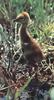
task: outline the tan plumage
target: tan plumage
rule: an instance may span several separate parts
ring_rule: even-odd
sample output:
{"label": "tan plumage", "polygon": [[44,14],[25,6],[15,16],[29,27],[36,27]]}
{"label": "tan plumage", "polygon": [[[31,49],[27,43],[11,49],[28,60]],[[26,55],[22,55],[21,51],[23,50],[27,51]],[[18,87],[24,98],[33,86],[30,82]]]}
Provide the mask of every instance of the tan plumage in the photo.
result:
{"label": "tan plumage", "polygon": [[27,29],[27,26],[30,20],[30,17],[28,13],[27,12],[23,12],[17,16],[15,20],[16,22],[20,22],[21,24],[20,28],[18,29],[21,31],[19,31],[21,42],[21,46],[23,53],[23,54],[25,58],[28,62],[30,64],[37,63],[41,62],[43,58],[43,54],[40,46],[38,42],[34,40],[32,36],[30,34]]}

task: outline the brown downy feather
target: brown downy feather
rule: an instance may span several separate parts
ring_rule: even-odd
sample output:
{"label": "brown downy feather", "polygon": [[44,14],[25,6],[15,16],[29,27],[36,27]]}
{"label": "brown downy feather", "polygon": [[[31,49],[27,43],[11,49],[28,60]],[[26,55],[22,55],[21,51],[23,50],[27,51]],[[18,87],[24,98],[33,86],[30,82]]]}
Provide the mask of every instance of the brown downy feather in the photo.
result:
{"label": "brown downy feather", "polygon": [[27,26],[30,20],[30,17],[28,13],[27,12],[23,12],[17,16],[15,20],[16,22],[20,22],[21,24],[20,29],[19,27],[19,31],[21,42],[21,46],[23,53],[23,54],[25,58],[28,62],[30,64],[37,63],[41,62],[44,57],[40,46],[38,42],[34,40],[32,36],[30,34],[27,29]]}

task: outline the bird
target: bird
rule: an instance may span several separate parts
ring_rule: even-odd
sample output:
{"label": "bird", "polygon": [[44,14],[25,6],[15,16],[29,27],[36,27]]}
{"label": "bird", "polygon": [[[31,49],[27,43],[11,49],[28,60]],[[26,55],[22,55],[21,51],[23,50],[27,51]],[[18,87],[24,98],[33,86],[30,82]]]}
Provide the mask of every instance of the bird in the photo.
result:
{"label": "bird", "polygon": [[29,32],[27,28],[28,24],[32,21],[31,20],[29,13],[25,11],[24,11],[19,14],[17,16],[14,20],[14,22],[21,23],[20,27],[19,28],[19,32],[18,32],[21,44],[21,48],[23,53],[23,55],[26,60],[28,64],[33,65],[36,63],[40,63],[44,57],[43,53],[41,49],[41,47],[37,40],[33,38],[31,34]]}

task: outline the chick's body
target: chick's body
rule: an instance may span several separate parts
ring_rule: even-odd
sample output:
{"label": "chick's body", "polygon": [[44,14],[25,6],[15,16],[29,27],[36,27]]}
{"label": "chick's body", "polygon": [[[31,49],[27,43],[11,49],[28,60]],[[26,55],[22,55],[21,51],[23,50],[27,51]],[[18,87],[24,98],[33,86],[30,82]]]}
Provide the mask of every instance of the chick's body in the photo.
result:
{"label": "chick's body", "polygon": [[21,14],[17,16],[16,21],[18,21],[22,24],[19,29],[19,31],[21,42],[21,46],[23,53],[23,54],[25,58],[28,62],[29,63],[31,64],[36,62],[37,63],[41,62],[41,61],[43,58],[43,54],[41,50],[40,46],[37,41],[36,42],[27,30],[27,26],[30,19],[29,14],[26,12],[24,12],[22,13]]}

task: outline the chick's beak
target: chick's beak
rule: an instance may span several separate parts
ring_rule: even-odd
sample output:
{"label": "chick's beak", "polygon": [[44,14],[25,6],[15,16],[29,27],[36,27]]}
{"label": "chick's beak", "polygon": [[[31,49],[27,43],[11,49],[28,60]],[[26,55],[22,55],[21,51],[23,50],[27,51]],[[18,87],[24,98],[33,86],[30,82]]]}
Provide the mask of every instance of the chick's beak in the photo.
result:
{"label": "chick's beak", "polygon": [[17,22],[19,19],[17,16],[16,19],[13,20],[13,22]]}
{"label": "chick's beak", "polygon": [[16,18],[15,20],[14,18],[13,22],[17,22]]}
{"label": "chick's beak", "polygon": [[18,21],[23,17],[22,14],[21,14],[17,16],[15,20],[14,18],[14,22],[17,22]]}

